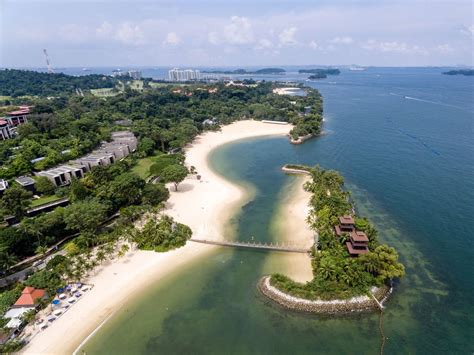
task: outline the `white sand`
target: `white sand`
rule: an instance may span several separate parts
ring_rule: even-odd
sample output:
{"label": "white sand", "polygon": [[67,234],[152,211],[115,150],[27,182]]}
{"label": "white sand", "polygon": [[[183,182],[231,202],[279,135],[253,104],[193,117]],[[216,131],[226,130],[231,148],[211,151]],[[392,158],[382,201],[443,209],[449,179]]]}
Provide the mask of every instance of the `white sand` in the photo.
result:
{"label": "white sand", "polygon": [[[309,203],[311,194],[303,189],[303,184],[311,178],[305,175],[292,176],[293,181],[285,189],[272,226],[272,232],[276,234],[279,242],[291,243],[292,246],[309,249],[314,243],[314,238],[315,232],[311,230],[306,222],[306,218],[309,212]],[[272,273],[276,271],[284,274],[298,282],[306,282],[313,279],[311,260],[308,254],[286,253],[281,253],[275,258],[269,258],[265,269]]]}
{"label": "white sand", "polygon": [[[48,328],[35,336],[21,352],[28,353],[72,353],[91,332],[125,303],[149,285],[177,270],[181,266],[214,250],[218,247],[203,244],[188,242],[185,247],[166,253],[158,253],[146,251],[136,251],[119,260],[105,266],[87,282],[96,286],[85,294],[81,300]],[[221,132],[209,132],[200,136],[186,151],[186,165],[195,167],[202,178],[200,183],[195,176],[191,176],[180,185],[177,192],[172,191],[171,196],[167,204],[167,213],[180,222],[190,226],[196,238],[215,239],[224,239],[225,228],[230,217],[246,196],[243,190],[213,172],[208,165],[207,159],[209,152],[218,146],[232,141],[250,137],[272,135],[286,135],[292,127],[288,125],[275,125],[254,121],[241,121],[224,127]]]}

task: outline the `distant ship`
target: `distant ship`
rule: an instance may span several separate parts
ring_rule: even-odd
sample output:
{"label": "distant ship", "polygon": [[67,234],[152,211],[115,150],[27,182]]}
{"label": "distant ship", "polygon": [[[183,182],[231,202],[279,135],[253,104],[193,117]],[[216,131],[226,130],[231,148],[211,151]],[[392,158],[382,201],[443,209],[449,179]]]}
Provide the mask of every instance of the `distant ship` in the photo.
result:
{"label": "distant ship", "polygon": [[365,71],[366,69],[367,68],[359,67],[350,67],[349,70],[352,71]]}
{"label": "distant ship", "polygon": [[82,68],[82,71],[90,71],[90,69],[88,68]]}

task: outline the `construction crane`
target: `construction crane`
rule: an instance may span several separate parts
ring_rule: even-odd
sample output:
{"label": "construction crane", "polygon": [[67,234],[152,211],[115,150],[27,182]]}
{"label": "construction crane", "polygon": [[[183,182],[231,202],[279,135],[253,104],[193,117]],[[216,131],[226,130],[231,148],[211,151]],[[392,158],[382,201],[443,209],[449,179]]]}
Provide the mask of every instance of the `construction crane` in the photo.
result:
{"label": "construction crane", "polygon": [[54,73],[54,71],[50,63],[49,57],[46,49],[43,49],[44,54],[46,61],[47,66],[47,70],[49,74]]}

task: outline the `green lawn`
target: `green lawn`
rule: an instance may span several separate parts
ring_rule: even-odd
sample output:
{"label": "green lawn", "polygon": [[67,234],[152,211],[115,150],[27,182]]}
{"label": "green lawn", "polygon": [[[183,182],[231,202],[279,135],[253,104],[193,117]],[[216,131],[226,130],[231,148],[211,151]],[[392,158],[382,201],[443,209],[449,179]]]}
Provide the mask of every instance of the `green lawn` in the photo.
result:
{"label": "green lawn", "polygon": [[43,196],[38,199],[34,199],[31,204],[31,207],[34,207],[51,202],[61,199],[62,198],[55,195],[51,195],[49,196]]}
{"label": "green lawn", "polygon": [[142,80],[134,80],[130,83],[130,87],[135,90],[141,91],[143,90],[143,86],[144,84]]}
{"label": "green lawn", "polygon": [[113,88],[103,88],[101,89],[92,89],[90,90],[92,94],[92,95],[100,97],[107,97],[114,96],[119,94],[119,92],[115,91],[113,91]]}
{"label": "green lawn", "polygon": [[159,156],[164,155],[162,154],[164,153],[156,151],[155,155],[144,158],[138,160],[136,165],[132,168],[132,172],[138,175],[143,179],[146,179],[150,174],[149,170],[150,166],[154,164],[156,160]]}

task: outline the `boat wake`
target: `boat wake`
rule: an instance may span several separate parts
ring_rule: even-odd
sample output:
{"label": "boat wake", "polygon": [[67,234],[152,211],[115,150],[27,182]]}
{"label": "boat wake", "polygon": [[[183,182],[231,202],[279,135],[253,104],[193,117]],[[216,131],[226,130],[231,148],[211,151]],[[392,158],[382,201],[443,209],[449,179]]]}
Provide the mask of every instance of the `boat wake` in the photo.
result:
{"label": "boat wake", "polygon": [[405,96],[390,92],[392,93],[388,93],[393,96],[402,97],[405,99],[410,100],[427,103],[442,106],[449,107],[465,111],[470,112],[469,110],[463,107],[458,106],[442,102],[437,101],[433,101],[419,98],[409,96]]}

